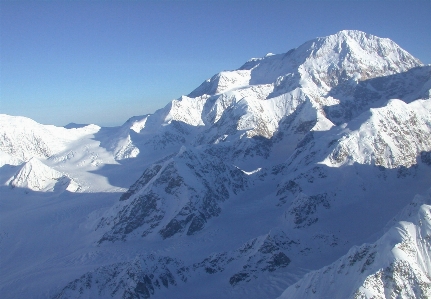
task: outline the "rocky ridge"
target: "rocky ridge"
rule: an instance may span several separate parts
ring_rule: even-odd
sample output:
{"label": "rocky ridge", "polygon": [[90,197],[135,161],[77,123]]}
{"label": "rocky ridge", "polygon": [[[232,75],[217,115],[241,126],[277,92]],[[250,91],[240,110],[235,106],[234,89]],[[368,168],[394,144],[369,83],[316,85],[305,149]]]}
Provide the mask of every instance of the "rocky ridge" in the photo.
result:
{"label": "rocky ridge", "polygon": [[[80,183],[79,193],[97,190],[122,192],[114,204],[83,216],[84,245],[68,256],[58,259],[66,264],[72,258],[88,262],[86,250],[100,252],[106,259],[91,258],[89,262],[78,264],[75,277],[62,278],[63,285],[55,289],[53,298],[172,298],[176,297],[243,298],[277,297],[287,288],[282,296],[292,298],[331,296],[317,281],[324,281],[338,289],[338,277],[347,277],[342,294],[359,298],[400,294],[402,298],[427,296],[430,271],[426,263],[428,203],[409,205],[409,199],[429,187],[431,176],[431,108],[430,104],[431,70],[393,42],[358,31],[347,30],[327,37],[314,39],[286,53],[251,59],[238,69],[217,74],[189,94],[173,101],[153,114],[134,117],[118,128],[102,128],[91,126],[56,128],[34,124],[32,130],[2,127],[0,179],[12,184],[12,167],[27,168],[38,161],[52,170],[44,187],[25,173],[13,183],[19,188],[47,191],[56,188],[55,181],[64,176]],[[398,255],[384,260],[389,248],[399,248],[409,256]],[[395,221],[390,221],[406,206],[414,207]],[[21,133],[20,141],[11,137]]]}

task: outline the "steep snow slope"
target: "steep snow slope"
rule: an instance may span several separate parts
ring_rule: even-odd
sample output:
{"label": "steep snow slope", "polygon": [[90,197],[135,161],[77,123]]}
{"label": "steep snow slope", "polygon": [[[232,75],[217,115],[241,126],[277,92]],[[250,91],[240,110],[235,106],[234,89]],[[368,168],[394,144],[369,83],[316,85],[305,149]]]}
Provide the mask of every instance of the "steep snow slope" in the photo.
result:
{"label": "steep snow slope", "polygon": [[[274,55],[250,62],[245,67],[252,69],[256,76],[255,85],[243,85],[239,88],[228,88],[220,95],[201,95],[193,102],[188,96],[175,101],[156,113],[159,123],[149,121],[156,116],[149,116],[140,132],[146,138],[146,131],[155,130],[162,120],[166,128],[180,122],[180,115],[194,115],[194,121],[183,117],[182,122],[195,132],[188,134],[176,129],[178,140],[196,137],[194,145],[199,147],[200,159],[190,159],[180,155],[175,158],[188,168],[189,173],[183,173],[175,167],[164,180],[168,186],[163,189],[159,181],[160,172],[165,172],[163,164],[155,163],[148,168],[128,193],[136,196],[119,204],[113,216],[107,216],[101,223],[101,227],[113,227],[109,235],[110,240],[122,239],[136,229],[144,230],[146,236],[165,221],[170,224],[161,230],[169,230],[169,236],[183,230],[196,220],[201,228],[210,216],[218,215],[220,209],[215,202],[224,201],[238,191],[230,185],[232,178],[225,177],[228,167],[217,168],[205,166],[205,171],[201,171],[200,161],[204,159],[223,165],[218,159],[226,160],[246,171],[258,168],[262,163],[275,165],[294,153],[284,167],[294,170],[289,164],[302,163],[303,155],[307,160],[301,167],[320,162],[329,166],[339,166],[345,163],[370,163],[391,168],[416,164],[416,157],[422,151],[431,151],[428,135],[430,135],[429,101],[416,102],[404,107],[404,101],[391,101],[386,107],[373,110],[371,119],[365,121],[366,113],[353,121],[351,127],[361,123],[360,129],[354,132],[350,126],[343,130],[339,127],[324,133],[334,125],[327,119],[320,102],[312,99],[309,94],[312,81],[303,79],[309,85],[277,97],[278,105],[273,98],[267,99],[274,83],[262,82],[275,73],[291,71],[295,62],[307,70],[318,69],[317,65],[322,65],[321,70],[328,68],[328,61],[340,61],[339,68],[360,70],[366,74],[372,63],[376,75],[391,75],[397,71],[404,71],[418,66],[419,62],[392,42],[355,31],[344,31],[335,35],[309,42],[291,52],[284,58]],[[400,86],[394,94],[409,95],[411,100],[427,94],[426,88],[430,77],[429,66],[404,75],[404,88]],[[378,98],[380,105],[386,105],[392,85],[382,80],[380,90],[369,96],[369,102],[363,102],[362,111],[366,111]],[[371,89],[367,86],[348,89],[343,88],[335,94],[342,95],[344,100],[352,98],[358,89]],[[310,131],[323,135],[325,140],[321,143],[311,143],[315,148],[304,150],[307,142],[314,138]],[[169,200],[170,204],[163,208],[160,204],[172,195],[179,199],[185,196],[188,200]],[[212,198],[220,197],[224,199],[208,199],[208,188],[204,186],[215,186]],[[205,181],[203,188],[188,181],[200,181],[203,176]],[[220,189],[218,181],[223,176],[228,185]],[[318,151],[325,152],[319,162],[313,158]],[[281,186],[285,185],[296,180],[282,178]],[[354,75],[345,73],[343,78],[337,86]],[[174,214],[167,211],[181,201]],[[197,90],[218,88],[206,87],[210,83],[206,82]],[[315,85],[314,89],[325,95],[323,87]],[[216,84],[227,75],[217,76]],[[170,186],[174,181],[176,185],[175,193]],[[325,151],[329,143],[333,153]],[[195,201],[204,206],[196,208]],[[341,55],[340,51],[345,51],[350,54]],[[343,148],[348,148],[349,152],[345,154]],[[202,212],[207,209],[218,212]],[[196,218],[196,211],[202,216]],[[351,118],[356,115],[350,111]],[[372,78],[374,73],[365,77]],[[391,66],[396,59],[396,66]],[[348,81],[350,85],[357,83]]]}
{"label": "steep snow slope", "polygon": [[[2,187],[0,249],[11,248],[1,264],[12,273],[2,273],[0,292],[2,297],[75,298],[275,298],[307,273],[338,261],[350,248],[365,243],[378,244],[387,223],[417,194],[429,188],[431,179],[431,108],[430,104],[431,70],[391,41],[357,31],[343,31],[327,37],[314,39],[286,53],[251,60],[237,70],[223,72],[206,81],[188,96],[183,96],[150,115],[132,117],[120,127],[70,126],[66,129],[33,124],[34,130],[17,129],[29,145],[13,138],[2,138],[0,178],[6,183],[35,158],[48,167],[36,176],[48,178],[45,190],[51,189],[58,172],[71,178],[81,186],[80,193],[33,192],[28,188],[39,186],[37,178],[24,180],[16,188]],[[39,226],[15,235],[14,227],[22,228],[32,222]],[[39,243],[52,235],[57,251]],[[23,252],[32,252],[31,247],[43,249],[18,262]],[[43,140],[50,152],[45,155],[36,142]],[[28,192],[21,201],[16,201],[21,188]],[[420,289],[422,278],[410,284]],[[36,209],[33,197],[44,203]],[[8,128],[0,136],[9,136],[13,129]],[[43,130],[49,130],[37,138],[30,137]],[[39,227],[43,234],[38,238],[34,232]],[[55,281],[48,273],[58,273]],[[57,129],[62,139],[55,139]],[[18,221],[26,214],[28,221]],[[23,289],[24,280],[31,282]]]}
{"label": "steep snow slope", "polygon": [[79,190],[80,186],[78,185],[72,180],[61,173],[45,165],[36,158],[31,158],[30,160],[22,165],[17,173],[9,179],[8,185],[13,188],[17,187],[20,188],[27,188],[34,191],[53,191],[58,188],[74,192],[75,191]]}
{"label": "steep snow slope", "polygon": [[322,164],[331,167],[339,167],[343,165],[352,165],[356,163],[382,166],[387,169],[405,167],[410,167],[417,164],[417,158],[423,152],[431,151],[430,135],[431,131],[431,99],[417,100],[407,104],[400,100],[390,100],[385,107],[370,109],[349,122],[323,133],[319,132],[309,132],[298,146],[294,154],[286,161],[286,165],[294,170],[306,167],[317,160]]}
{"label": "steep snow slope", "polygon": [[220,214],[221,210],[219,204],[231,197],[230,193],[235,194],[247,187],[246,175],[235,167],[225,163],[220,159],[189,150],[183,147],[176,156],[152,165],[143,174],[120,199],[120,203],[109,212],[113,216],[107,216],[103,218],[97,229],[107,226],[112,229],[103,236],[100,242],[107,240],[112,241],[120,239],[124,240],[130,234],[144,236],[157,232],[165,239],[184,232],[188,235],[192,235],[203,229],[207,220]]}
{"label": "steep snow slope", "polygon": [[[431,179],[430,164],[427,152],[420,153],[419,161],[412,167],[382,168],[376,165],[353,163],[336,167],[319,164],[320,156],[312,156],[313,150],[308,150],[299,154],[308,156],[309,160],[296,169],[288,163],[255,172],[246,172],[249,192],[240,192],[222,205],[222,212],[216,217],[208,220],[203,230],[192,235],[185,234],[194,209],[184,210],[181,214],[182,218],[175,219],[172,232],[184,233],[183,237],[171,236],[163,241],[167,249],[150,258],[144,255],[136,258],[139,264],[148,264],[148,260],[154,260],[157,266],[140,268],[127,264],[110,264],[86,273],[78,280],[67,285],[59,294],[59,298],[79,297],[78,292],[82,289],[84,294],[109,294],[114,297],[128,294],[133,298],[183,296],[193,293],[211,298],[208,290],[217,290],[215,297],[234,298],[242,297],[257,298],[267,295],[277,297],[283,286],[295,282],[306,269],[322,266],[333,261],[353,245],[375,238],[375,234],[407,203],[406,198],[428,185]],[[107,234],[100,246],[109,247],[109,243],[125,236],[126,244],[135,244],[143,235],[146,246],[150,246],[151,234],[142,234],[138,226],[148,220],[159,219],[146,214],[148,201],[142,201],[139,205],[133,198],[139,198],[138,194],[146,194],[148,188],[156,188],[153,184],[162,171],[160,163],[146,170],[141,178],[121,198],[123,202],[117,219],[112,220],[114,230]],[[175,184],[184,180],[181,175],[172,175],[157,192],[165,192],[169,185],[179,188],[187,187],[191,183]],[[204,177],[212,181],[220,173],[211,171]],[[110,282],[111,276],[105,273],[125,273],[117,276],[115,283]],[[131,284],[117,291],[114,285],[122,285],[127,281]],[[185,157],[180,155],[175,157],[177,164]],[[192,166],[200,165],[191,163],[190,159],[184,159]],[[326,154],[332,149],[325,144]],[[157,240],[163,239],[163,233],[159,233]],[[159,269],[163,269],[164,276],[159,276]],[[149,273],[156,273],[149,281],[146,277],[151,277]],[[184,182],[189,182],[189,177],[185,176]],[[205,285],[205,291],[198,286]],[[197,173],[202,172],[201,168],[197,168]],[[175,296],[170,291],[174,287]],[[112,210],[106,215],[112,215]],[[298,162],[302,156],[298,155]]]}
{"label": "steep snow slope", "polygon": [[353,247],[347,254],[328,266],[308,274],[298,282],[288,288],[279,298],[359,298],[430,298],[431,292],[431,188],[425,196],[417,195],[394,225],[380,238],[374,244],[365,244]]}
{"label": "steep snow slope", "polygon": [[[188,96],[194,97],[205,94],[215,94],[243,86],[273,84],[277,82],[276,89],[280,90],[281,87],[289,87],[283,91],[288,92],[292,87],[288,82],[313,87],[313,83],[319,88],[329,89],[343,81],[351,79],[362,80],[403,72],[420,65],[420,61],[401,48],[391,40],[377,37],[363,32],[352,30],[345,30],[327,37],[317,38],[307,42],[295,49],[283,54],[267,56],[263,58],[252,59],[242,66],[239,70],[230,72],[223,72],[206,81]],[[248,79],[247,72],[252,78]],[[236,78],[247,78],[242,80]],[[297,80],[293,80],[297,76]]]}
{"label": "steep snow slope", "polygon": [[0,143],[0,149],[1,151],[24,161],[34,157],[42,159],[51,157],[53,155],[66,150],[71,142],[79,139],[86,135],[97,132],[99,127],[92,125],[78,129],[69,129],[47,125],[42,125],[30,119],[23,117],[17,117],[0,114],[0,130],[1,134]]}
{"label": "steep snow slope", "polygon": [[[348,116],[354,113],[351,103],[361,97],[360,112],[366,111],[370,107],[376,107],[376,101],[392,98],[393,93],[377,94],[374,86],[369,89],[359,83],[377,77],[385,77],[406,72],[423,64],[390,40],[380,38],[358,31],[342,31],[334,35],[309,41],[285,54],[271,55],[262,58],[250,60],[238,70],[223,72],[206,81],[199,87],[188,95],[173,101],[152,115],[145,116],[140,119],[139,135],[135,130],[123,136],[127,140],[124,151],[133,146],[135,154],[139,151],[148,156],[152,147],[154,151],[164,150],[165,155],[177,152],[182,145],[193,146],[235,141],[245,138],[262,137],[270,140],[279,131],[293,136],[286,144],[296,144],[309,129],[307,125],[318,131],[326,130],[333,126],[333,121],[341,122],[338,116],[341,112]],[[429,67],[427,73],[407,75],[407,79],[392,80],[391,88],[375,82],[383,91],[389,91],[400,82],[407,82],[397,89],[398,93],[411,96],[410,101],[424,96],[418,92],[422,89],[425,94],[429,89],[429,78]],[[262,142],[248,141],[241,140],[241,158],[259,155],[256,151]],[[284,132],[286,128],[280,127],[287,118],[297,123],[292,132]],[[334,105],[339,109],[326,116],[325,107]],[[307,107],[300,115],[293,113],[302,106]],[[359,93],[369,92],[364,100]],[[353,91],[357,90],[355,99]]]}
{"label": "steep snow slope", "polygon": [[[387,105],[381,108],[370,109],[369,116],[359,117],[350,123],[346,128],[345,132],[351,130],[350,132],[340,138],[338,143],[331,153],[323,162],[329,165],[339,165],[343,163],[362,163],[380,165],[386,168],[393,168],[402,166],[409,167],[415,164],[418,156],[421,152],[431,151],[431,107],[431,103],[430,99],[424,100],[418,100],[408,104],[402,101],[393,99]],[[360,128],[355,128],[358,124]]]}
{"label": "steep snow slope", "polygon": [[[99,191],[113,189],[124,190],[119,186],[112,186],[103,175],[99,175],[91,172],[96,172],[107,165],[114,165],[118,164],[113,157],[115,153],[100,146],[100,142],[94,139],[102,128],[95,125],[89,125],[67,128],[39,124],[29,118],[4,115],[0,115],[0,166],[0,184],[40,191],[52,190],[55,183],[51,180],[56,180],[64,176],[65,180],[61,180],[65,185],[67,180],[72,179],[71,184],[75,186],[67,189],[71,191]],[[21,170],[19,174],[17,169],[10,166],[19,166]]]}
{"label": "steep snow slope", "polygon": [[[417,155],[425,157],[430,150],[429,86],[430,70],[392,42],[357,32],[349,31],[307,43],[285,55],[276,55],[250,61],[238,71],[224,72],[207,81],[191,94],[176,101],[149,117],[140,132],[144,138],[151,134],[152,144],[159,145],[153,132],[164,123],[164,135],[172,125],[182,121],[184,130],[175,130],[170,149],[174,151],[183,144],[198,146],[194,151],[201,158],[193,159],[180,154],[175,156],[175,166],[161,185],[159,181],[171,156],[161,163],[152,164],[121,199],[120,203],[102,218],[97,230],[106,231],[100,240],[105,247],[106,241],[135,240],[141,236],[148,240],[199,233],[204,224],[207,231],[223,227],[222,220],[229,229],[217,235],[224,242],[234,234],[243,242],[234,246],[234,251],[210,241],[212,248],[221,248],[215,253],[201,248],[201,262],[193,261],[193,266],[183,260],[186,255],[180,248],[170,256],[184,266],[188,283],[183,286],[183,279],[172,278],[172,284],[178,285],[176,293],[188,294],[201,275],[209,289],[223,290],[225,299],[244,296],[260,298],[259,287],[273,283],[267,270],[273,265],[275,273],[284,273],[293,280],[305,269],[327,264],[352,245],[370,239],[406,203],[406,199],[429,184],[430,172],[426,159],[417,164]],[[246,234],[246,227],[254,227],[255,234],[275,227],[280,227],[281,235],[298,237],[272,247],[268,256],[252,257],[245,248],[254,248],[252,234]],[[228,168],[201,167],[198,161],[215,159],[219,165],[218,157],[240,167],[248,179],[241,184],[247,189],[229,194],[231,178],[224,177]],[[246,219],[234,211],[235,203],[216,204],[217,214],[206,215],[204,211],[214,211],[214,203],[236,198],[241,201],[253,194],[247,190],[269,190],[257,194],[266,200],[254,203],[254,209],[261,211]],[[133,296],[169,296],[161,282],[137,280],[129,290]],[[216,179],[223,178],[229,184],[215,194],[228,194],[223,200],[208,201],[206,188],[195,184],[203,179],[211,186],[219,186]],[[178,199],[162,205],[165,200],[171,198],[169,185],[175,188],[174,196],[192,199],[178,206]],[[385,204],[388,193],[392,198],[390,206],[383,212],[377,208]],[[182,109],[195,116],[193,122],[177,113]],[[272,294],[279,292],[283,283],[279,277]],[[71,296],[80,284],[63,289]],[[350,233],[364,222],[368,222],[355,236]],[[362,217],[355,217],[351,210],[364,210]],[[90,275],[104,281],[98,270]],[[346,155],[337,155],[341,148],[349,149]],[[102,283],[93,282],[89,288],[100,288]],[[198,97],[195,106],[190,105],[190,97]],[[411,104],[398,100],[389,101],[395,95]],[[275,218],[271,223],[265,220],[268,215]],[[253,225],[255,221],[262,224],[259,230]],[[187,164],[187,172],[178,167]],[[342,120],[348,124],[335,127]],[[258,166],[264,166],[262,170],[253,172]],[[250,281],[260,282],[252,288]],[[223,218],[224,213],[229,213],[231,218]],[[277,163],[290,156],[286,163]],[[344,112],[337,115],[334,108]],[[210,216],[221,218],[209,221]],[[194,144],[188,143],[196,135]],[[252,249],[261,254],[263,250]]]}

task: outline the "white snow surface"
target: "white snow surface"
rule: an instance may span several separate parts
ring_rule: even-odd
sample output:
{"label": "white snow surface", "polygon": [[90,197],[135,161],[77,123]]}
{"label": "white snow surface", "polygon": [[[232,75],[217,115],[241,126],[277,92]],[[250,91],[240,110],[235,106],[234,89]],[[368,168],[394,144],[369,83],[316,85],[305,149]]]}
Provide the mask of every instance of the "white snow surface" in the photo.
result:
{"label": "white snow surface", "polygon": [[345,255],[330,265],[308,274],[298,282],[290,286],[278,299],[291,298],[373,298],[431,298],[431,281],[430,277],[431,267],[431,188],[427,194],[423,196],[417,195],[407,208],[408,216],[404,213],[405,218],[395,224],[380,238],[374,243],[354,247]]}
{"label": "white snow surface", "polygon": [[332,152],[322,163],[331,166],[339,166],[345,163],[351,164],[355,163],[380,165],[389,168],[395,168],[401,166],[409,167],[416,164],[417,156],[422,152],[431,151],[431,99],[414,101],[409,104],[397,99],[393,99],[388,102],[386,106],[379,108],[370,109],[370,111],[349,124],[343,131],[344,134]]}
{"label": "white snow surface", "polygon": [[425,298],[430,296],[430,198],[431,166],[431,66],[425,65],[390,40],[353,30],[345,30],[330,36],[313,39],[283,54],[271,54],[250,60],[237,70],[224,71],[207,80],[189,94],[172,101],[152,114],[132,117],[119,127],[105,128],[93,125],[70,125],[63,127],[43,125],[24,117],[0,115],[0,298],[292,298]]}
{"label": "white snow surface", "polygon": [[24,161],[33,157],[37,157],[42,159],[47,158],[68,148],[73,141],[80,140],[86,135],[93,134],[100,129],[98,126],[92,125],[77,129],[67,129],[50,125],[42,125],[28,118],[22,117],[16,117],[3,114],[0,114],[0,128],[2,135],[0,146],[1,151]]}
{"label": "white snow surface", "polygon": [[27,188],[34,191],[54,191],[55,187],[63,185],[66,190],[73,192],[78,190],[79,186],[74,182],[61,173],[47,166],[37,159],[33,157],[28,161],[23,164],[20,169],[7,183],[10,187],[15,188]]}

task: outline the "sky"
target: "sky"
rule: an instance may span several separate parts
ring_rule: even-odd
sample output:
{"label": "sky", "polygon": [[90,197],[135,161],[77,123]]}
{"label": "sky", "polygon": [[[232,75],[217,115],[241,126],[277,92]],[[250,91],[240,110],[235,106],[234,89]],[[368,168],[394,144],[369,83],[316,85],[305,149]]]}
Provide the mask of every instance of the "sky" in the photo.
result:
{"label": "sky", "polygon": [[360,30],[381,37],[389,38],[426,64],[431,64],[431,1],[369,0],[273,1],[269,0],[229,1],[204,0],[156,1],[40,1],[0,0],[0,113],[30,117],[40,123],[61,126],[71,123],[92,123],[104,126],[119,126],[132,116],[152,113],[182,95],[188,94],[204,81],[220,71],[236,69],[253,57],[261,57],[269,53],[283,53],[313,38],[330,35],[344,29]]}

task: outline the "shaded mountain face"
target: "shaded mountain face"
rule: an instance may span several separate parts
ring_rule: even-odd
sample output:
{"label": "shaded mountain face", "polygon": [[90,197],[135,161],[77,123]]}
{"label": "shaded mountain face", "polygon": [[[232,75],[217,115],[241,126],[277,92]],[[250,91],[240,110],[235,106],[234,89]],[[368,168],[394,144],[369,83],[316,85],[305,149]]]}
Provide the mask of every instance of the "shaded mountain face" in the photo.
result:
{"label": "shaded mountain face", "polygon": [[[3,191],[13,195],[21,187],[53,193],[59,200],[92,192],[104,192],[114,203],[90,211],[82,209],[79,227],[83,234],[70,250],[45,266],[75,269],[49,286],[51,298],[278,298],[311,298],[334,297],[336,289],[343,289],[342,298],[359,298],[384,297],[403,287],[402,280],[409,278],[401,298],[419,298],[429,293],[430,268],[426,262],[427,252],[428,199],[411,204],[411,198],[431,187],[431,69],[391,41],[358,31],[342,31],[330,36],[314,39],[286,53],[251,59],[237,70],[222,72],[205,81],[187,96],[183,96],[150,115],[131,117],[122,127],[108,128],[81,125],[62,128],[39,125],[27,119],[4,116],[0,119],[0,179],[15,189]],[[398,246],[408,249],[410,256],[421,256],[420,262],[397,254],[384,258]],[[2,288],[5,293],[21,283],[10,278]],[[13,266],[12,254],[7,265]],[[39,263],[34,271],[44,269]]]}
{"label": "shaded mountain face", "polygon": [[124,240],[131,234],[135,235],[139,232],[142,238],[157,231],[162,238],[168,238],[181,233],[192,235],[203,229],[207,221],[211,218],[219,215],[221,211],[220,205],[230,197],[247,188],[247,177],[242,171],[218,158],[183,148],[176,156],[152,165],[143,174],[120,199],[120,203],[109,214],[113,216],[103,217],[98,228],[106,226],[111,227],[109,231],[105,233],[100,242],[107,241]]}
{"label": "shaded mountain face", "polygon": [[[379,38],[355,31],[342,31],[336,35],[311,41],[285,54],[268,56],[261,59],[252,59],[236,71],[223,72],[206,81],[188,96],[172,102],[163,109],[148,117],[140,132],[155,130],[154,125],[163,121],[163,132],[150,137],[148,142],[158,149],[163,149],[167,142],[160,145],[159,140],[169,140],[171,150],[184,146],[172,161],[152,164],[127,193],[131,196],[124,197],[111,220],[103,219],[99,227],[110,226],[114,229],[109,235],[111,240],[121,239],[142,225],[136,223],[127,229],[118,229],[127,222],[126,218],[137,219],[148,227],[142,234],[146,235],[158,230],[164,238],[185,231],[190,224],[191,232],[204,226],[207,219],[220,213],[220,203],[248,187],[247,180],[256,180],[257,174],[246,175],[247,171],[279,164],[284,166],[284,160],[291,158],[286,164],[298,162],[307,141],[315,135],[321,135],[331,140],[320,143],[312,142],[315,148],[306,150],[308,158],[320,151],[326,152],[319,159],[310,159],[310,163],[324,162],[328,166],[357,163],[378,165],[391,168],[401,166],[408,167],[415,164],[418,153],[431,149],[429,119],[430,108],[426,101],[409,105],[405,104],[429,95],[431,69],[427,66],[420,66],[420,62],[389,40]],[[361,116],[362,126],[354,133],[355,128],[335,126]],[[175,212],[169,217],[160,204],[173,196],[167,205],[171,209],[175,206]],[[298,77],[296,84],[282,87],[281,81]],[[154,202],[150,207],[142,209],[143,202]],[[394,97],[405,100],[387,102]],[[366,115],[371,112],[372,116],[365,121]],[[138,217],[128,215],[143,215]]]}
{"label": "shaded mountain face", "polygon": [[321,269],[307,274],[298,282],[287,289],[279,298],[323,298],[327,297],[338,298],[429,298],[431,294],[431,282],[429,276],[431,269],[430,255],[431,251],[431,189],[423,196],[417,195],[408,206],[403,209],[386,232],[374,243],[354,247],[346,254],[333,263]]}

